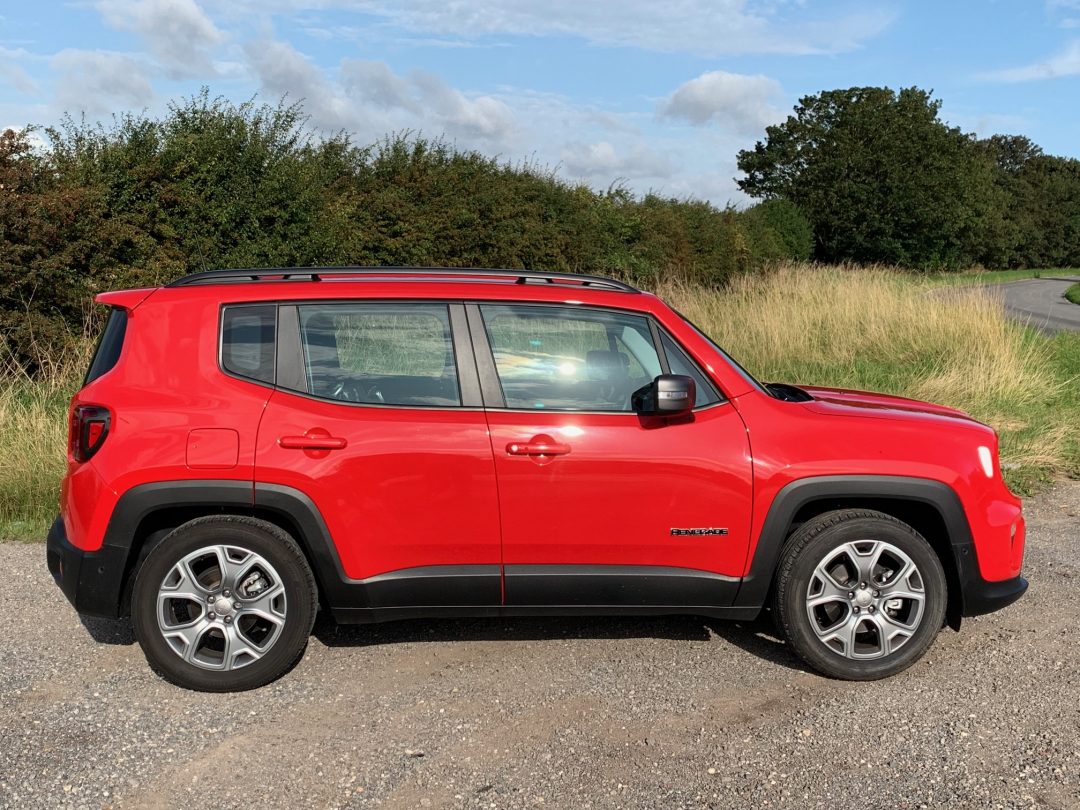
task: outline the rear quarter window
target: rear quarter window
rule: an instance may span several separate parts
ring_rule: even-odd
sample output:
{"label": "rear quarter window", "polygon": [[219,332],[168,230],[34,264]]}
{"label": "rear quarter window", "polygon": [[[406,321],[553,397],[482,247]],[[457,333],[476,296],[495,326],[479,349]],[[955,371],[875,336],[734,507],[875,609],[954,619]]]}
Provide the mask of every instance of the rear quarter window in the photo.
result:
{"label": "rear quarter window", "polygon": [[275,357],[276,305],[237,305],[226,307],[223,314],[221,337],[221,363],[224,370],[233,375],[273,385],[275,378]]}
{"label": "rear quarter window", "polygon": [[89,384],[113,368],[117,363],[120,357],[125,337],[128,318],[127,310],[120,308],[113,308],[101,336],[83,384]]}

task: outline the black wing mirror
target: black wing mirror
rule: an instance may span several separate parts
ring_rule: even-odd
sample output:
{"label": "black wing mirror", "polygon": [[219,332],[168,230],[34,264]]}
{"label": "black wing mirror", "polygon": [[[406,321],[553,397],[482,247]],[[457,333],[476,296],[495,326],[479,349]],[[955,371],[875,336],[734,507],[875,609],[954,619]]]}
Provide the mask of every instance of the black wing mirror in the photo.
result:
{"label": "black wing mirror", "polygon": [[642,416],[676,416],[688,413],[692,410],[696,397],[696,383],[690,376],[666,374],[657,377],[650,383],[634,392],[631,398],[631,404],[634,411]]}

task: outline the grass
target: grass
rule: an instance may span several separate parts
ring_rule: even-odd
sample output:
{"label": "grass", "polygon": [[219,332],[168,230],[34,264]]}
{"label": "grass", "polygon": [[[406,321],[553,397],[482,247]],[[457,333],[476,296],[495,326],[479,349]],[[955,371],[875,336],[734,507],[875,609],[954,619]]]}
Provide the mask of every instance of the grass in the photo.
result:
{"label": "grass", "polygon": [[[663,284],[658,292],[704,329],[760,379],[883,391],[957,406],[995,427],[1000,432],[1002,460],[1010,486],[1023,495],[1032,493],[1059,475],[1080,476],[1080,334],[1062,334],[1049,338],[1007,320],[998,297],[982,290],[981,282],[942,296],[939,279],[880,269],[850,269],[793,266],[762,275],[744,276],[725,292],[678,284]],[[88,361],[89,341],[81,341],[62,357],[49,361],[40,379],[31,379],[14,365],[0,371],[0,537],[41,539],[55,513],[65,454],[67,401],[78,385]]]}
{"label": "grass", "polygon": [[1080,282],[1072,285],[1065,291],[1064,295],[1066,299],[1075,304],[1080,304]]}
{"label": "grass", "polygon": [[77,389],[88,365],[92,343],[87,339],[73,343],[68,351],[43,363],[43,373],[31,379],[20,366],[10,362],[0,370],[0,422],[4,427],[0,434],[0,538],[42,539],[57,512],[59,499],[59,483],[64,471],[67,437],[67,403]]}

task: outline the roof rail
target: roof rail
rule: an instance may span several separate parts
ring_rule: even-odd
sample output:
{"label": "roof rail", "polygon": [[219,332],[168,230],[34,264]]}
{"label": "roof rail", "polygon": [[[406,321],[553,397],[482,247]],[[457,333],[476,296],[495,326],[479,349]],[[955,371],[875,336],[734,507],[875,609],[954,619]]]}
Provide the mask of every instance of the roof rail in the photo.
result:
{"label": "roof rail", "polygon": [[465,280],[485,281],[486,277],[512,279],[518,284],[539,283],[577,285],[593,288],[635,293],[641,291],[626,283],[601,276],[524,270],[480,268],[382,267],[362,266],[358,267],[316,267],[229,269],[205,271],[186,276],[166,285],[172,287],[260,281],[307,281],[344,280],[350,277],[378,277],[390,280],[413,280],[420,281],[445,277],[450,278],[461,277]]}

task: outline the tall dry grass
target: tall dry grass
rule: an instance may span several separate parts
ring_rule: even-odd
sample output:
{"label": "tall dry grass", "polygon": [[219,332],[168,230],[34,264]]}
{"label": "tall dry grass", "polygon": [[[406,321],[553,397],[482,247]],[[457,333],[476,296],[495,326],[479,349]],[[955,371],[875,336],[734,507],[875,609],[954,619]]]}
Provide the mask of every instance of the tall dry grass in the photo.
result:
{"label": "tall dry grass", "polygon": [[1033,468],[1052,470],[1063,467],[1066,441],[1073,425],[1045,423],[1044,405],[1067,385],[1055,368],[1049,342],[1007,319],[999,295],[979,287],[946,288],[883,268],[856,269],[792,265],[759,275],[741,277],[721,293],[677,284],[662,285],[658,292],[763,380],[838,386],[888,392],[959,407],[1000,430],[1003,462],[1012,469]]}
{"label": "tall dry grass", "polygon": [[39,358],[39,374],[31,376],[24,367],[8,358],[0,363],[0,509],[0,537],[41,538],[57,511],[60,479],[64,471],[67,435],[66,412],[68,401],[77,388],[88,365],[93,343],[86,338],[72,340],[69,346],[57,356]]}

